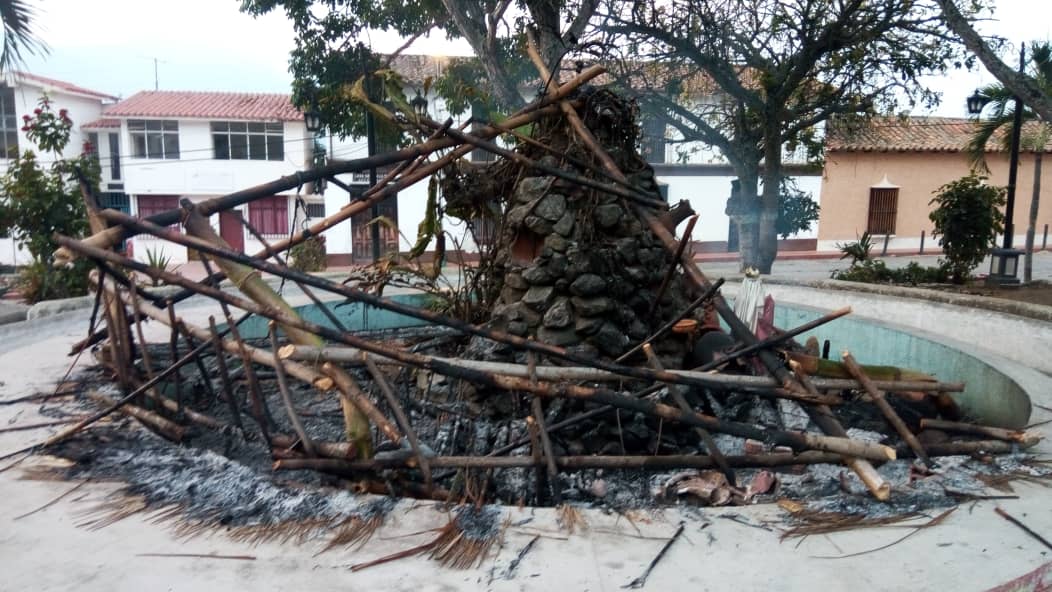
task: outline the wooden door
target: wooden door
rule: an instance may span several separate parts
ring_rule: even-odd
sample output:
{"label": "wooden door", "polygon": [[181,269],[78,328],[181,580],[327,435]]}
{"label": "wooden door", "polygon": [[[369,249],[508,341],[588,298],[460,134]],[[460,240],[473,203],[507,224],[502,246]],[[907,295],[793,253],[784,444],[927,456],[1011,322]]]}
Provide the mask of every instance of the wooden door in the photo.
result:
{"label": "wooden door", "polygon": [[244,229],[241,221],[242,213],[238,210],[234,209],[221,212],[219,216],[220,228],[220,236],[229,244],[231,248],[239,252],[244,252]]}

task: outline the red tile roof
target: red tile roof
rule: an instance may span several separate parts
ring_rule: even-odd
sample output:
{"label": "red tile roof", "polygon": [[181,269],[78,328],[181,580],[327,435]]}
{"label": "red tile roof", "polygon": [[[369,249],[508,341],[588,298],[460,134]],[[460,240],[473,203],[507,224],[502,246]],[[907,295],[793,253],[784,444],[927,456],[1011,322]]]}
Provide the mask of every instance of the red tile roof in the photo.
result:
{"label": "red tile roof", "polygon": [[[964,150],[970,138],[975,132],[976,123],[974,119],[911,116],[907,117],[878,117],[858,122],[835,122],[830,124],[827,130],[826,147],[828,151],[863,152],[959,152]],[[1000,139],[1003,130],[987,143],[987,152],[1004,152],[1003,143]],[[1024,135],[1029,127],[1039,125],[1035,122],[1024,125]],[[1052,152],[1052,142],[1045,149]]]}
{"label": "red tile roof", "polygon": [[64,91],[79,94],[110,101],[115,101],[120,99],[116,96],[110,95],[89,89],[64,81],[26,72],[17,71],[12,73],[17,79],[46,87],[50,87]]}
{"label": "red tile roof", "polygon": [[174,91],[142,91],[105,109],[102,114],[109,117],[185,118],[249,120],[266,120],[295,121],[302,120],[302,114],[291,102],[290,96],[286,94]]}
{"label": "red tile roof", "polygon": [[90,122],[81,126],[82,129],[93,129],[116,128],[120,128],[122,122],[118,119],[101,118]]}

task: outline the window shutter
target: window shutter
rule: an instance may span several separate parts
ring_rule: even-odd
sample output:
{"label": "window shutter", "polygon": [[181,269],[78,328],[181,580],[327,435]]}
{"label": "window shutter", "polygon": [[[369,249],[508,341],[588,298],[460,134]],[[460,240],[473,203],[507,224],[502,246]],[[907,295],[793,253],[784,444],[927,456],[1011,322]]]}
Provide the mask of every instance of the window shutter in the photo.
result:
{"label": "window shutter", "polygon": [[867,230],[870,234],[879,235],[888,235],[895,234],[899,188],[873,187],[870,192]]}

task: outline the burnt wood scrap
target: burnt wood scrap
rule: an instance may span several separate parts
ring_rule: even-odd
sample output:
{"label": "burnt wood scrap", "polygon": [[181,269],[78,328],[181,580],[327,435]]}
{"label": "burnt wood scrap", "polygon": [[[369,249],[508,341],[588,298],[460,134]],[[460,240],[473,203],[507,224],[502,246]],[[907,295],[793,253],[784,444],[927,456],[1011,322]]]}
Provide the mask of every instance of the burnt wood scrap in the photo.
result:
{"label": "burnt wood scrap", "polygon": [[[856,477],[875,499],[894,502],[898,490],[884,467],[913,460],[931,470],[945,456],[1007,454],[1028,448],[1038,441],[1033,434],[964,422],[952,399],[965,385],[914,370],[862,365],[845,351],[842,362],[819,359],[792,339],[852,312],[846,308],[761,339],[732,310],[722,295],[723,278],[711,282],[694,261],[688,238],[696,218],[686,204],[671,206],[661,196],[652,169],[638,153],[638,109],[631,100],[585,85],[602,71],[592,67],[563,85],[553,81],[541,98],[509,118],[468,131],[409,115],[397,120],[421,142],[393,153],[334,164],[140,220],[112,210],[92,209],[92,237],[56,237],[63,258],[87,257],[100,266],[92,279],[102,289],[106,327],[85,341],[118,387],[89,399],[104,408],[44,444],[63,442],[110,413],[119,412],[185,447],[223,442],[258,447],[268,471],[327,480],[360,491],[464,502],[477,509],[487,502],[555,504],[613,497],[623,489],[651,491],[648,480],[665,471],[718,471],[716,482],[743,494],[713,495],[704,487],[678,487],[677,491],[707,491],[696,503],[741,503],[766,496],[773,482],[816,466],[837,465],[845,482]],[[293,270],[281,254],[416,182],[434,180],[418,248],[358,270],[344,283]],[[309,181],[381,165],[392,167],[374,187],[336,213],[252,255],[236,252],[216,234],[207,217]],[[427,244],[445,245],[441,215],[484,225],[493,233],[473,237],[481,254],[458,285],[440,286],[438,268],[422,260]],[[193,249],[203,256],[209,279],[200,282],[130,259],[112,248],[122,239],[143,233]],[[340,314],[348,302],[424,321],[445,331],[439,338],[396,330],[382,337],[356,329]],[[461,531],[453,528],[421,549],[452,565],[472,565],[488,549],[481,539],[446,557],[447,540]],[[382,297],[382,287],[408,278],[434,297],[427,307]],[[265,276],[287,279],[311,299],[325,322],[292,307]],[[181,290],[159,299],[136,284],[148,278]],[[246,337],[238,327],[247,317],[266,321],[267,335]],[[194,312],[186,301],[190,295],[210,299],[221,311]],[[147,324],[169,328],[169,339],[147,342]],[[496,157],[484,165],[463,160],[472,149],[490,152]],[[707,483],[710,478],[692,474],[675,482]],[[668,503],[664,490],[640,503]]]}

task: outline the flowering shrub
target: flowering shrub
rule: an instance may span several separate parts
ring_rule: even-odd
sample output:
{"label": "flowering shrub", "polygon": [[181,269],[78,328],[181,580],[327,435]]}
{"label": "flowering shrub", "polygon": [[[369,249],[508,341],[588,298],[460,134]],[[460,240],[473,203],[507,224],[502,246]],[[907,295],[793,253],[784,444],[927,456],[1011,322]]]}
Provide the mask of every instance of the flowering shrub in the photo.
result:
{"label": "flowering shrub", "polygon": [[33,116],[24,115],[22,131],[26,132],[27,137],[44,151],[60,154],[68,143],[73,123],[69,117],[67,109],[60,109],[57,114],[53,111],[50,98],[45,94],[39,101],[39,107],[34,109]]}
{"label": "flowering shrub", "polygon": [[21,287],[23,297],[30,302],[83,294],[87,287],[87,262],[80,262],[71,268],[56,269],[52,265],[52,255],[56,247],[51,238],[55,232],[68,236],[82,236],[87,228],[86,214],[75,172],[79,170],[96,190],[100,173],[97,161],[91,153],[67,160],[61,159],[61,152],[68,144],[73,124],[65,108],[55,112],[49,98],[44,96],[32,115],[23,116],[23,131],[42,151],[52,153],[56,160],[49,168],[42,165],[33,150],[26,150],[13,159],[0,182],[0,233],[9,232],[32,256],[34,262],[22,270]]}

